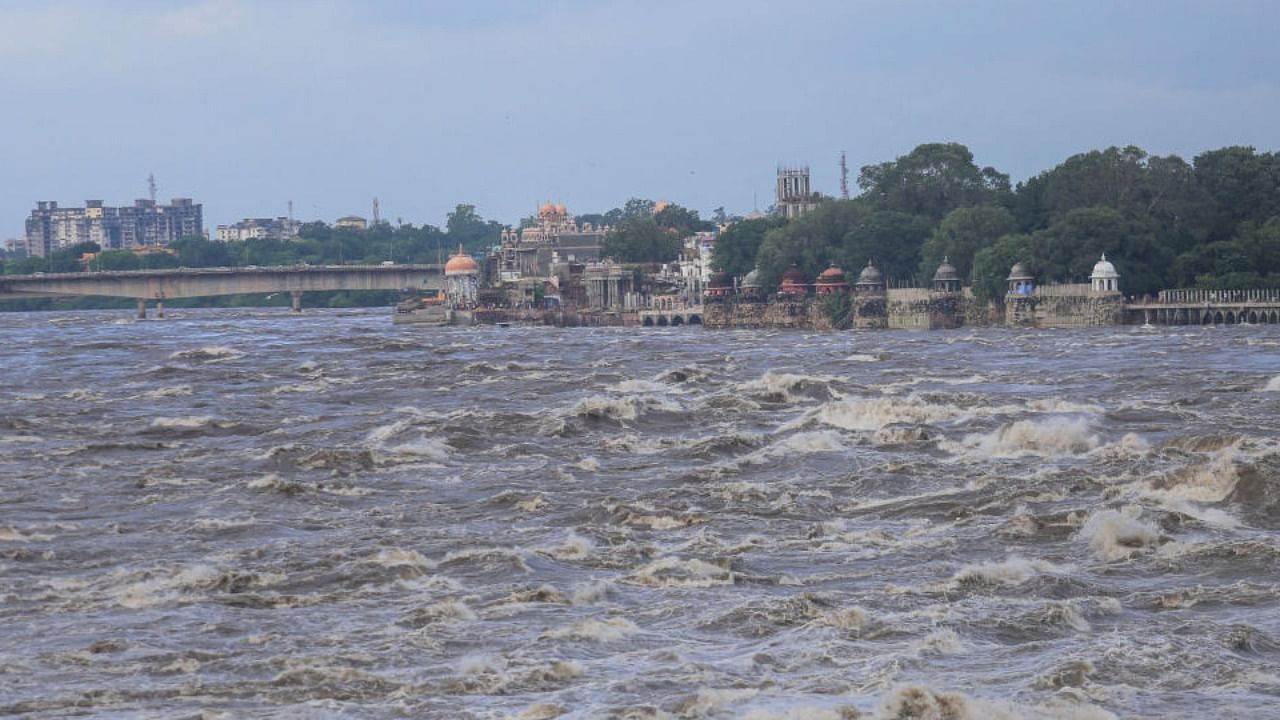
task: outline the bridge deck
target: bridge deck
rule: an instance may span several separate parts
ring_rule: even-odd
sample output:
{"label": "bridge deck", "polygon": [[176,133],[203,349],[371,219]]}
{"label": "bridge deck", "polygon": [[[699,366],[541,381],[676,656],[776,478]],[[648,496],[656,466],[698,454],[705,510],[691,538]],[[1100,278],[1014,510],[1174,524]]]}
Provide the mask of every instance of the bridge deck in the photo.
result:
{"label": "bridge deck", "polygon": [[102,296],[144,299],[167,299],[251,293],[350,290],[391,290],[442,286],[442,266],[434,264],[405,264],[401,265],[325,265],[259,266],[37,274],[16,276],[0,276],[0,296]]}

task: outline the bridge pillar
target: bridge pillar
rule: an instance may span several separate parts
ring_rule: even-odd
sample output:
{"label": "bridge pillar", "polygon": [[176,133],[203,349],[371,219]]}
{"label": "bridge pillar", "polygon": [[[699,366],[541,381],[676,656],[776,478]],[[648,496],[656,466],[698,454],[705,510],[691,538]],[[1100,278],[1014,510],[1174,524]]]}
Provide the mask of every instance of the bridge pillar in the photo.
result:
{"label": "bridge pillar", "polygon": [[146,300],[140,297],[137,301],[137,319],[146,319],[147,316],[146,311]]}
{"label": "bridge pillar", "polygon": [[292,302],[292,308],[293,312],[301,312],[302,306],[302,291],[298,290],[290,291]]}
{"label": "bridge pillar", "polygon": [[162,319],[165,317],[164,312],[164,306],[162,300],[156,300],[156,316],[158,319]]}

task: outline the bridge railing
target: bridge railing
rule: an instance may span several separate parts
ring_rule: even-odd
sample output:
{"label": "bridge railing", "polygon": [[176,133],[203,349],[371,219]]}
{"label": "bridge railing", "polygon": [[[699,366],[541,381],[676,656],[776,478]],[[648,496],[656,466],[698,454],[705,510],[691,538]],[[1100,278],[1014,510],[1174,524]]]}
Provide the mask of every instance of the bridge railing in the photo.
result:
{"label": "bridge railing", "polygon": [[1164,304],[1242,303],[1280,303],[1280,289],[1273,288],[1265,289],[1223,290],[1183,289],[1163,290],[1158,293],[1157,302]]}

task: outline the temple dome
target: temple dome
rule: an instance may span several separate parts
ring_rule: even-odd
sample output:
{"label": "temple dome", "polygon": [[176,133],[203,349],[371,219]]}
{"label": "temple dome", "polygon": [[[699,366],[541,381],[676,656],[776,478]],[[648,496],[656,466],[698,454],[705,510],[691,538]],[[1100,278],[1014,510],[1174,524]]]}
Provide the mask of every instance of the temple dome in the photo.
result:
{"label": "temple dome", "polygon": [[1103,253],[1100,259],[1093,268],[1091,279],[1114,279],[1119,277],[1114,265],[1106,259],[1105,253]]}
{"label": "temple dome", "polygon": [[1020,280],[1033,280],[1034,277],[1023,263],[1017,262],[1012,268],[1008,277],[1007,280],[1011,281]]}
{"label": "temple dome", "polygon": [[833,265],[824,270],[819,276],[818,282],[825,284],[839,284],[844,282],[844,271]]}
{"label": "temple dome", "polygon": [[782,275],[782,284],[803,285],[807,283],[807,276],[798,266],[794,265]]}
{"label": "temple dome", "polygon": [[948,258],[944,257],[942,264],[938,268],[933,278],[935,282],[959,280],[958,272],[954,266],[950,264]]}
{"label": "temple dome", "polygon": [[555,207],[555,211],[560,215],[566,215],[567,217],[568,212],[566,206],[562,204],[557,204]]}
{"label": "temple dome", "polygon": [[473,273],[478,272],[479,266],[476,260],[469,255],[465,253],[461,245],[459,244],[458,253],[450,257],[444,268],[445,275]]}
{"label": "temple dome", "polygon": [[745,276],[742,282],[742,288],[756,288],[760,287],[759,274],[760,276],[759,269],[753,269]]}
{"label": "temple dome", "polygon": [[860,273],[857,282],[859,284],[881,284],[883,281],[882,273],[869,260],[867,265]]}
{"label": "temple dome", "polygon": [[540,216],[544,215],[548,215],[556,213],[556,206],[549,202],[548,202],[541,206],[538,212]]}

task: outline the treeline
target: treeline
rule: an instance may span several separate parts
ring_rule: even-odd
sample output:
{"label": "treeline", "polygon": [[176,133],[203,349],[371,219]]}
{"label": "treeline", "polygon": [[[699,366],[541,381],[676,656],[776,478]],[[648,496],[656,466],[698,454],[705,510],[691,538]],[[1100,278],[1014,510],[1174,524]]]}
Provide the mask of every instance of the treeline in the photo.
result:
{"label": "treeline", "polygon": [[[700,219],[697,211],[668,203],[660,208],[652,200],[632,198],[620,209],[615,209],[601,216],[603,223],[613,225],[601,244],[601,255],[629,263],[664,263],[677,259],[683,239],[696,232],[710,231],[716,228],[715,222]],[[579,216],[580,223],[597,216]],[[723,208],[718,208],[717,215],[723,217]]]}
{"label": "treeline", "polygon": [[979,298],[1002,298],[1009,269],[1016,262],[1027,263],[1042,281],[1084,281],[1102,252],[1117,266],[1125,294],[1139,295],[1176,287],[1231,289],[1280,286],[1280,156],[1246,147],[1229,147],[1204,153],[1189,163],[1176,156],[1151,156],[1138,147],[1112,148],[1078,155],[1012,188],[1008,176],[991,167],[978,167],[965,145],[924,144],[896,160],[862,168],[858,179],[861,195],[851,200],[827,200],[805,216],[786,223],[773,217],[734,223],[717,241],[713,265],[738,276],[758,266],[764,286],[773,287],[794,262],[812,277],[833,263],[845,269],[851,280],[870,259],[892,280],[926,285],[945,256],[970,282]]}

